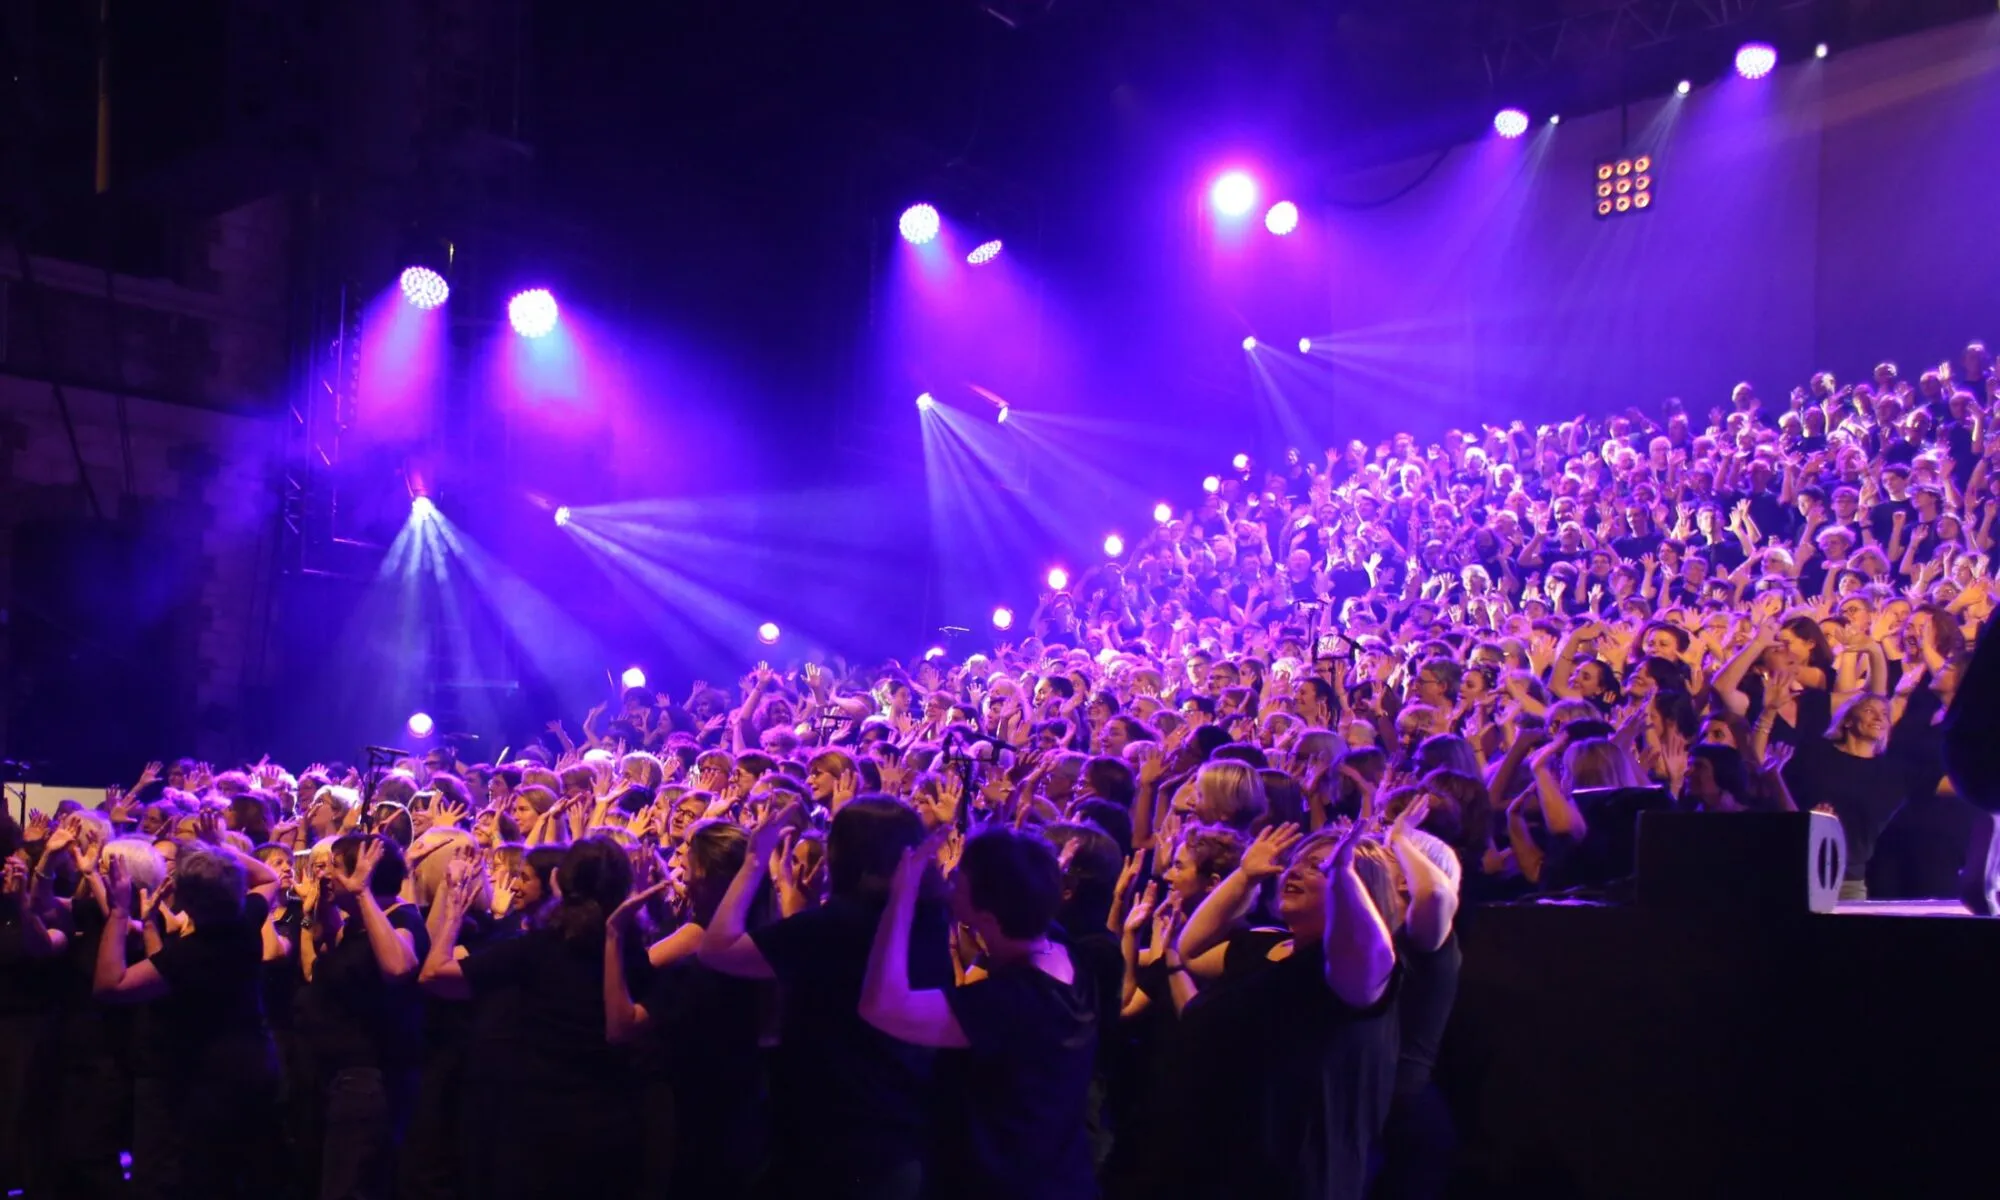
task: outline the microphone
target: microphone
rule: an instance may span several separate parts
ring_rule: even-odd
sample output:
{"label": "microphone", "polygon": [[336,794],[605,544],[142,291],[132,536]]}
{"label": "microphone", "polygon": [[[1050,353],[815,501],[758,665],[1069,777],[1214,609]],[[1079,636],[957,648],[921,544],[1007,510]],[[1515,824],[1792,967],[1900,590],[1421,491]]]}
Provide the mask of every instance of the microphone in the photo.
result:
{"label": "microphone", "polygon": [[404,758],[415,757],[412,751],[406,749],[376,746],[368,746],[363,749],[367,755],[391,758]]}
{"label": "microphone", "polygon": [[454,743],[469,742],[477,742],[481,740],[479,735],[471,733],[447,733],[442,735],[443,739]]}

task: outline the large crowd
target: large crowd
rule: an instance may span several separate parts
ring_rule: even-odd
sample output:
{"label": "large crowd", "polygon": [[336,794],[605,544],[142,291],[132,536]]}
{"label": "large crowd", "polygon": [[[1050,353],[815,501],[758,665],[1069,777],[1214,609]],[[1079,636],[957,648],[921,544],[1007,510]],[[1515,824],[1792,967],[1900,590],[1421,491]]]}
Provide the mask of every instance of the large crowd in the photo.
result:
{"label": "large crowd", "polygon": [[390,767],[158,764],[98,805],[0,821],[0,1183],[34,1197],[1009,1197],[1438,1196],[1452,1164],[1453,1123],[1431,1077],[1457,992],[1459,907],[1559,893],[1615,898],[1629,873],[1632,807],[1831,813],[1848,845],[1844,898],[1938,896],[1991,906],[1983,813],[1956,794],[1946,768],[1947,721],[1993,601],[2000,375],[1977,345],[1912,381],[1888,363],[1855,385],[1821,374],[1773,405],[1745,385],[1703,419],[1670,400],[1663,409],[1351,445],[1218,477],[1194,507],[1038,604],[1008,645],[875,667],[758,665],[732,690],[697,682],[683,700],[634,688],[502,763],[463,763],[447,746]]}

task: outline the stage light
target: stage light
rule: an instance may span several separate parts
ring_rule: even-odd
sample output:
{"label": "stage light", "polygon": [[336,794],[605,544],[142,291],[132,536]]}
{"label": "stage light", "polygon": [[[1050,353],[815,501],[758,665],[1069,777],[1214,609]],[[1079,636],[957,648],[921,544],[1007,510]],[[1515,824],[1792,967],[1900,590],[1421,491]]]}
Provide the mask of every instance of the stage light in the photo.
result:
{"label": "stage light", "polygon": [[994,239],[983,243],[976,247],[967,255],[966,262],[974,266],[983,265],[1000,256],[1003,246],[1002,240]]}
{"label": "stage light", "polygon": [[413,498],[411,509],[413,518],[423,520],[431,520],[437,516],[437,507],[429,497],[420,495]]}
{"label": "stage light", "polygon": [[1069,583],[1069,577],[1065,569],[1058,567],[1050,569],[1046,577],[1047,586],[1053,591],[1061,591],[1067,588]]}
{"label": "stage light", "polygon": [[995,609],[992,615],[992,623],[995,629],[1002,631],[1010,629],[1014,621],[1014,615],[1011,609],[1003,606]]}
{"label": "stage light", "polygon": [[779,640],[780,634],[780,629],[775,623],[766,621],[757,628],[757,635],[760,642],[767,645],[775,644]]}
{"label": "stage light", "polygon": [[1561,122],[1561,118],[1559,114],[1552,114],[1548,119],[1548,123],[1552,126],[1558,126]]}
{"label": "stage light", "polygon": [[1246,336],[1241,343],[1242,347],[1245,351],[1253,351],[1258,347],[1257,339],[1253,336]]}
{"label": "stage light", "polygon": [[1816,59],[1826,59],[1830,53],[1830,48],[1827,43],[1821,42],[1816,45],[1814,52]]}
{"label": "stage light", "polygon": [[1778,55],[1774,47],[1763,43],[1749,43],[1740,48],[1735,59],[1736,70],[1743,78],[1753,80],[1760,79],[1769,74],[1777,65]]}
{"label": "stage light", "polygon": [[1125,545],[1122,537],[1115,533],[1106,536],[1103,542],[1103,550],[1108,557],[1115,558],[1122,556],[1125,550]]}
{"label": "stage light", "polygon": [[1301,337],[1298,344],[1300,353],[1305,354],[1310,352],[1312,348],[1312,342],[1310,338],[1306,337]]}
{"label": "stage light", "polygon": [[1249,454],[1240,452],[1233,457],[1232,462],[1233,467],[1240,472],[1248,469],[1250,461]]}
{"label": "stage light", "polygon": [[1504,138],[1512,139],[1522,136],[1529,126],[1529,116],[1521,110],[1513,108],[1502,109],[1495,117],[1493,124],[1495,131]]}
{"label": "stage light", "polygon": [[1218,178],[1213,185],[1210,193],[1211,203],[1221,215],[1234,218],[1246,215],[1255,206],[1257,195],[1257,184],[1248,174],[1240,171],[1231,171]]}
{"label": "stage light", "polygon": [[641,667],[635,665],[625,669],[621,675],[621,683],[626,689],[639,688],[645,688],[647,681],[647,676]]}
{"label": "stage light", "polygon": [[1266,214],[1265,223],[1267,230],[1274,235],[1285,236],[1295,231],[1299,223],[1299,212],[1297,207],[1292,201],[1281,201],[1271,207]]}
{"label": "stage light", "polygon": [[1641,154],[1633,157],[1601,162],[1596,165],[1593,199],[1596,216],[1604,218],[1650,209],[1656,180],[1653,174],[1653,160],[1650,154]]}
{"label": "stage light", "polygon": [[999,406],[997,414],[997,422],[1001,424],[1007,423],[1010,413],[1010,407],[1004,404]]}
{"label": "stage light", "polygon": [[904,240],[914,245],[924,245],[935,239],[940,231],[941,223],[938,211],[932,205],[920,203],[905,210],[899,220],[899,231]]}
{"label": "stage light", "polygon": [[944,646],[933,646],[926,650],[924,657],[925,661],[932,661],[944,657],[947,652]]}
{"label": "stage light", "polygon": [[1210,494],[1214,494],[1218,492],[1221,485],[1221,481],[1218,476],[1210,475],[1203,480],[1203,487],[1204,491]]}
{"label": "stage light", "polygon": [[1170,522],[1173,518],[1173,509],[1169,503],[1163,501],[1154,505],[1153,516],[1156,523],[1164,524]]}
{"label": "stage light", "polygon": [[936,402],[932,394],[926,392],[920,394],[916,399],[916,406],[921,411],[930,411],[936,406]]}
{"label": "stage light", "polygon": [[1686,96],[1690,94],[1692,89],[1691,81],[1684,79],[1678,83],[1675,90],[1678,96]]}
{"label": "stage light", "polygon": [[524,291],[514,296],[508,304],[509,321],[517,333],[531,339],[543,337],[553,330],[558,320],[558,306],[551,292],[546,289],[537,288]]}
{"label": "stage light", "polygon": [[412,266],[403,270],[400,277],[400,288],[406,300],[413,306],[423,310],[435,309],[445,303],[449,296],[449,285],[443,276],[432,268],[424,266]]}
{"label": "stage light", "polygon": [[423,712],[418,712],[411,715],[406,723],[406,728],[412,736],[420,739],[430,737],[434,730],[436,724],[431,716]]}
{"label": "stage light", "polygon": [[557,527],[566,527],[570,522],[572,514],[569,506],[558,506],[554,512],[554,522]]}

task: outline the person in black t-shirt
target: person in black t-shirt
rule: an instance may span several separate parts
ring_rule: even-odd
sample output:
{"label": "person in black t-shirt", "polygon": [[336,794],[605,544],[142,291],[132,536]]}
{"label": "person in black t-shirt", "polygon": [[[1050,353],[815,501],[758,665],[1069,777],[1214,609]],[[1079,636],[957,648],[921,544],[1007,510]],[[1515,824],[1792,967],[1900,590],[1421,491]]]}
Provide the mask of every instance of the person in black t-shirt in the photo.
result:
{"label": "person in black t-shirt", "polygon": [[172,880],[176,933],[140,964],[127,963],[127,937],[135,892],[122,858],[107,856],[104,880],[106,919],[98,947],[93,991],[101,1002],[149,1004],[155,1021],[154,1040],[164,1049],[165,1081],[170,1099],[167,1160],[150,1173],[160,1193],[172,1197],[264,1197],[276,1184],[278,1073],[275,1052],[262,1012],[263,925],[267,916],[267,899],[248,887],[275,884],[275,876],[254,859],[227,848],[189,848],[178,857]]}
{"label": "person in black t-shirt", "polygon": [[406,875],[405,859],[398,845],[377,834],[347,834],[333,841],[326,864],[315,879],[299,884],[309,914],[299,951],[306,984],[298,995],[298,1031],[314,1064],[321,1117],[319,1187],[325,1200],[389,1194],[422,1054],[423,1012],[414,982],[429,941],[421,913],[398,897]]}
{"label": "person in black t-shirt", "polygon": [[647,949],[651,970],[636,977],[628,973],[642,908],[670,885],[664,880],[626,899],[607,922],[604,955],[606,1028],[613,1044],[638,1046],[648,1189],[665,1195],[725,1199],[745,1195],[759,1156],[761,1066],[758,1045],[767,985],[727,976],[701,964],[696,957],[702,935],[747,854],[748,838],[740,828],[717,819],[698,823],[686,842],[687,921]]}
{"label": "person in black t-shirt", "polygon": [[[1865,694],[1852,699],[1835,715],[1825,737],[1810,736],[1801,731],[1782,777],[1798,808],[1830,813],[1840,820],[1847,846],[1847,863],[1840,895],[1845,900],[1867,899],[1866,872],[1878,838],[1905,800],[1905,767],[1883,754],[1891,726],[1888,702],[1880,695]],[[1753,732],[1750,758],[1760,761],[1764,756],[1768,725],[1760,722]]]}
{"label": "person in black t-shirt", "polygon": [[[1389,925],[1397,903],[1392,875],[1376,857],[1356,854],[1362,835],[1358,823],[1339,833],[1324,831],[1301,843],[1296,825],[1267,828],[1247,848],[1236,870],[1212,891],[1190,919],[1175,948],[1188,970],[1205,981],[1183,1014],[1173,1089],[1180,1129],[1173,1144],[1200,1145],[1203,1153],[1180,1160],[1158,1186],[1166,1195],[1194,1198],[1250,1196],[1309,1198],[1358,1196],[1393,1097],[1398,1063],[1396,946]],[[1280,879],[1276,907],[1284,929],[1250,929],[1241,924],[1267,879]]]}
{"label": "person in black t-shirt", "polygon": [[959,1122],[933,1169],[942,1195],[1085,1200],[1097,1195],[1087,1114],[1097,1035],[1096,987],[1086,971],[1052,935],[1064,888],[1056,853],[1044,838],[1001,827],[987,827],[967,840],[950,886],[954,917],[986,948],[982,963],[956,988],[917,986],[907,971],[918,895],[943,843],[943,831],[921,846],[905,850],[875,936],[859,1001],[860,1019],[894,1039],[918,1046],[963,1049],[965,1089],[956,1106]]}
{"label": "person in black t-shirt", "polygon": [[[632,867],[626,852],[608,837],[590,836],[569,846],[553,876],[554,902],[522,936],[490,942],[462,959],[457,956],[458,933],[483,883],[469,862],[454,865],[421,975],[424,990],[442,999],[486,1001],[504,997],[510,1037],[485,1049],[506,1064],[510,1083],[535,1100],[535,1127],[528,1136],[515,1129],[496,1129],[482,1141],[466,1193],[481,1197],[626,1196],[636,1173],[630,1081],[624,1055],[611,1045],[606,1033],[603,960],[606,920],[631,892]],[[643,949],[627,969],[644,970]]]}
{"label": "person in black t-shirt", "polygon": [[[887,1036],[861,1019],[857,1008],[871,945],[900,855],[925,837],[921,817],[903,803],[880,795],[860,797],[841,807],[828,829],[825,863],[830,895],[825,904],[752,931],[748,917],[786,830],[804,819],[799,806],[790,806],[757,828],[744,861],[703,935],[699,960],[722,973],[745,979],[775,979],[780,987],[779,1046],[772,1065],[771,1090],[774,1195],[796,1191],[819,1197],[916,1197],[923,1193],[923,1161],[931,1127],[932,1052]],[[952,981],[947,922],[939,905],[923,904],[917,909],[907,968],[913,988],[942,988]]]}

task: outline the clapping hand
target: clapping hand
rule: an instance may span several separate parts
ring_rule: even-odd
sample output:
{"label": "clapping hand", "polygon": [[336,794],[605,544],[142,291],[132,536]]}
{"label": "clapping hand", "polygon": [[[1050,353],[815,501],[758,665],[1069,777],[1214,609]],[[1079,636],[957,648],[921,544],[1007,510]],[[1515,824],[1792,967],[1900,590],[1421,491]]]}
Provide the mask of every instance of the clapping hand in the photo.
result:
{"label": "clapping hand", "polygon": [[1245,876],[1254,881],[1276,876],[1283,871],[1285,854],[1305,836],[1296,823],[1285,823],[1262,830],[1244,851],[1238,868]]}

